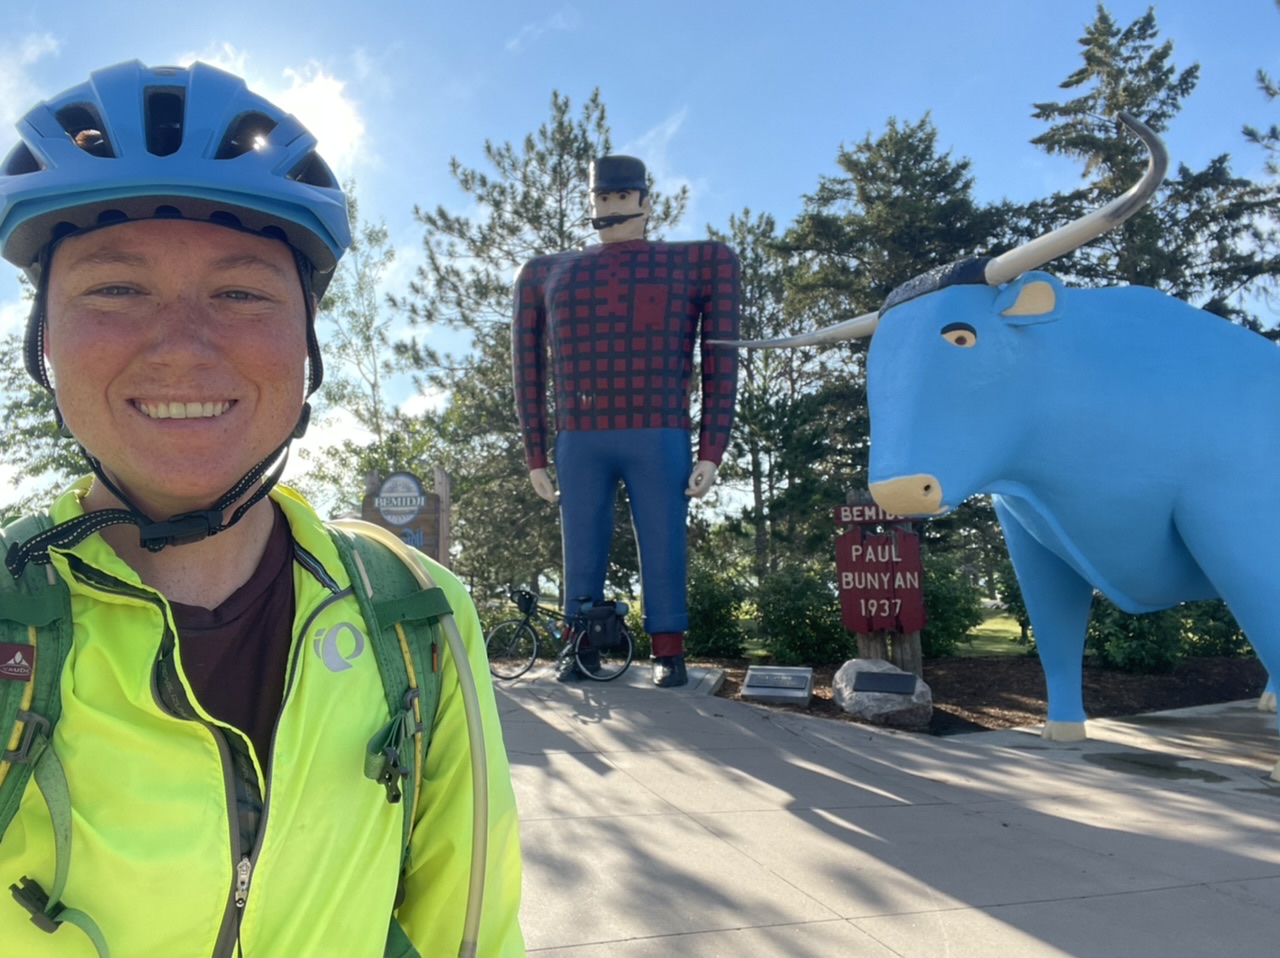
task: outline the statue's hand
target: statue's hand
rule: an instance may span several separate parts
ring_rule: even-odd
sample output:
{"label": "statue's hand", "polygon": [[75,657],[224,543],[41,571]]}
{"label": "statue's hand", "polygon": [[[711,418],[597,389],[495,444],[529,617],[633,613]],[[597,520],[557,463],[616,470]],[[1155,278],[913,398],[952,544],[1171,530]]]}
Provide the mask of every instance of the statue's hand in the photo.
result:
{"label": "statue's hand", "polygon": [[714,484],[718,471],[718,464],[705,460],[698,460],[691,473],[686,491],[687,497],[700,498],[706,494]]}
{"label": "statue's hand", "polygon": [[535,491],[539,497],[553,504],[558,501],[558,494],[546,468],[538,468],[530,471],[529,477]]}

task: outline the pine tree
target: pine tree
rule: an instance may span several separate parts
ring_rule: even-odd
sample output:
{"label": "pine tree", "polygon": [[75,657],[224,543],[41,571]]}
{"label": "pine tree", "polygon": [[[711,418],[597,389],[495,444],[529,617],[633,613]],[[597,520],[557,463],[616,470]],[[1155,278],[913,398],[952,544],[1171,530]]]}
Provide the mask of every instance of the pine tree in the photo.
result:
{"label": "pine tree", "polygon": [[[1274,185],[1259,185],[1232,173],[1229,154],[1223,152],[1197,172],[1182,164],[1145,208],[1121,226],[1050,266],[1066,279],[1090,285],[1129,283],[1151,286],[1257,328],[1258,322],[1247,310],[1246,294],[1272,284],[1280,273],[1274,217],[1280,209],[1280,192]],[[1033,205],[1031,219],[1046,231],[1110,200],[1138,180],[1146,163],[1145,147],[1130,134],[1117,129],[1115,114],[1127,110],[1158,133],[1169,130],[1199,80],[1198,64],[1179,71],[1172,61],[1173,42],[1160,41],[1153,7],[1125,28],[1120,27],[1102,5],[1080,41],[1084,63],[1060,85],[1077,94],[1068,101],[1036,103],[1034,116],[1052,125],[1032,142],[1049,152],[1081,160],[1084,188]]]}
{"label": "pine tree", "polygon": [[836,158],[840,176],[821,175],[816,192],[805,197],[805,209],[784,238],[784,245],[801,258],[790,293],[798,297],[808,315],[820,321],[834,321],[878,308],[885,296],[898,285],[931,268],[969,255],[986,253],[1012,214],[1008,205],[979,205],[972,196],[971,161],[938,151],[937,132],[928,114],[915,123],[902,123],[892,117],[879,137],[868,135],[851,149],[841,145]]}
{"label": "pine tree", "polygon": [[[836,159],[841,174],[821,176],[817,190],[807,197],[804,210],[780,243],[795,258],[788,275],[787,306],[806,329],[876,310],[891,290],[931,267],[983,253],[1019,234],[1021,212],[1008,203],[982,204],[973,199],[971,161],[939,151],[935,126],[927,115],[913,124],[891,119],[879,136],[868,135],[852,148],[841,146]],[[776,467],[782,480],[769,509],[780,535],[800,554],[831,549],[831,506],[844,502],[847,491],[866,484],[870,422],[866,406],[865,339],[825,352],[827,367],[818,382],[789,403]],[[968,541],[1001,540],[988,504],[967,504],[947,523],[975,523],[983,527],[982,536],[944,536],[941,545],[964,550]]]}
{"label": "pine tree", "polygon": [[[740,355],[736,420],[721,475],[721,483],[747,485],[750,499],[729,525],[746,527],[750,543],[750,567],[758,583],[778,567],[778,543],[783,538],[770,507],[788,480],[779,467],[785,436],[794,426],[789,416],[801,396],[818,388],[827,364],[816,349],[795,350],[743,350]],[[725,243],[737,252],[741,267],[741,334],[744,339],[771,338],[800,332],[798,315],[786,309],[785,299],[790,268],[787,256],[779,246],[775,219],[767,214],[754,215],[746,208],[739,214],[730,216],[727,234],[709,228],[709,237]],[[733,537],[718,536],[713,546],[723,554]]]}

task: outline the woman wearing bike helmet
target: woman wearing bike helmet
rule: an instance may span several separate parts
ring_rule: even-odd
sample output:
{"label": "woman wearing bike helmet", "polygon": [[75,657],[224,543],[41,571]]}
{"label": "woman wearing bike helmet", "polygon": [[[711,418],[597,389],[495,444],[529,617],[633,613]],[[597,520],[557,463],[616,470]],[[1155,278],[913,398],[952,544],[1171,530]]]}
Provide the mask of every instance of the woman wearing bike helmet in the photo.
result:
{"label": "woman wearing bike helmet", "polygon": [[[405,712],[409,740],[426,724],[429,735],[414,807],[401,806],[396,779],[413,773],[407,749],[370,749],[371,736],[397,728],[366,610],[388,596],[300,496],[276,484],[288,445],[306,429],[309,397],[322,378],[314,309],[350,239],[344,195],[299,122],[213,66],[150,69],[134,61],[97,71],[83,84],[39,105],[19,122],[20,141],[0,167],[0,251],[37,286],[24,350],[27,369],[54,395],[60,429],[77,443],[91,471],[38,516],[5,528],[6,571],[0,578],[0,725],[16,703],[16,724],[0,727],[0,882],[16,899],[0,906],[0,939],[5,955],[227,956],[524,954],[517,918],[520,865],[513,794],[474,607],[456,579],[430,562],[419,569],[439,585],[459,627],[427,656],[440,677],[435,717]],[[33,641],[43,631],[66,638],[65,660],[55,675],[40,672],[50,646]],[[35,770],[18,794],[6,798],[2,779],[25,766]],[[487,843],[471,843],[487,791]],[[454,639],[475,676],[475,689],[449,648]],[[369,752],[392,770],[371,783]],[[469,740],[466,716],[474,709],[484,730]]]}

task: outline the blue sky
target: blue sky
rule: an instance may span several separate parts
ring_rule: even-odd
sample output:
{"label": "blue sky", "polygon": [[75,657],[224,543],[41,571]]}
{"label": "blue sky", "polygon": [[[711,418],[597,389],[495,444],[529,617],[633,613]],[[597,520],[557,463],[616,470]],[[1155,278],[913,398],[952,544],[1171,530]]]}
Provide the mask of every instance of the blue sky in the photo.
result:
{"label": "blue sky", "polygon": [[[881,131],[891,116],[912,122],[930,110],[943,147],[972,159],[980,198],[1024,200],[1074,184],[1078,169],[1027,144],[1044,126],[1029,117],[1033,101],[1064,98],[1056,85],[1080,64],[1077,41],[1096,4],[1074,0],[894,0],[797,0],[788,4],[696,0],[631,3],[371,1],[360,14],[352,4],[313,0],[305,4],[220,0],[215,4],[182,6],[145,0],[66,0],[7,12],[0,42],[0,151],[13,144],[12,122],[31,102],[79,82],[96,66],[136,57],[152,65],[201,57],[241,71],[257,91],[282,99],[322,136],[322,153],[358,180],[363,212],[390,226],[405,269],[414,264],[421,235],[411,218],[413,204],[466,209],[448,174],[449,157],[479,164],[484,140],[518,139],[546,118],[553,88],[580,104],[597,85],[608,107],[615,147],[646,159],[662,187],[689,184],[693,200],[679,235],[694,237],[746,206],[789,222],[822,173],[832,173],[838,147]],[[1201,63],[1201,83],[1168,138],[1173,160],[1200,166],[1209,156],[1229,150],[1239,173],[1260,175],[1261,155],[1238,135],[1241,124],[1280,122],[1280,102],[1268,105],[1256,91],[1254,73],[1261,65],[1280,75],[1280,14],[1272,0],[1165,0],[1154,5],[1163,37],[1174,39],[1176,64]],[[1144,12],[1148,3],[1114,0],[1107,6],[1122,25]]]}
{"label": "blue sky", "polygon": [[[1057,85],[1081,63],[1077,42],[1097,5],[1077,0],[796,0],[786,3],[698,0],[629,3],[397,0],[364,4],[227,0],[198,5],[146,0],[65,0],[7,10],[0,40],[0,152],[14,144],[13,121],[37,100],[81,81],[96,67],[135,57],[151,65],[205,59],[241,73],[258,92],[284,103],[320,136],[322,152],[343,176],[355,175],[365,217],[386,220],[399,257],[387,287],[400,292],[418,263],[421,232],[412,219],[413,205],[467,210],[447,171],[450,157],[479,165],[484,140],[518,140],[547,117],[553,88],[580,104],[598,86],[608,109],[615,149],[643,157],[663,189],[687,184],[692,192],[687,218],[670,238],[694,238],[747,206],[788,224],[823,173],[833,173],[837,149],[882,131],[890,116],[913,122],[930,111],[942,148],[972,159],[978,198],[1026,200],[1075,185],[1080,171],[1071,162],[1046,156],[1027,143],[1045,127],[1030,118],[1032,102],[1067,98]],[[1240,137],[1240,125],[1280,123],[1280,102],[1269,105],[1255,89],[1259,66],[1280,74],[1280,14],[1273,0],[1162,0],[1154,5],[1162,37],[1174,40],[1178,68],[1200,62],[1201,81],[1167,138],[1173,160],[1198,167],[1217,153],[1231,152],[1236,173],[1261,177],[1263,156]],[[17,282],[0,266],[0,330],[20,321]],[[1124,26],[1148,9],[1140,0],[1113,0],[1106,6]]]}

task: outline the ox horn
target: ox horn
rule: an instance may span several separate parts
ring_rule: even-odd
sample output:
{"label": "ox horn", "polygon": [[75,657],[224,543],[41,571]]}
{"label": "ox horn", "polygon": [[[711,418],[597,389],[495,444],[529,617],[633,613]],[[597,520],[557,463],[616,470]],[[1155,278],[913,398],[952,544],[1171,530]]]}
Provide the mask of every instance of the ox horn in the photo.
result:
{"label": "ox horn", "polygon": [[879,319],[879,312],[875,311],[858,316],[833,325],[783,338],[756,340],[710,340],[711,343],[749,348],[795,348],[818,345],[872,336]]}
{"label": "ox horn", "polygon": [[[1153,130],[1130,114],[1122,111],[1116,116],[1142,140],[1149,152],[1148,166],[1139,182],[1108,204],[1062,227],[991,259],[984,268],[984,280],[989,285],[999,285],[1077,248],[1124,222],[1143,207],[1163,181],[1168,167],[1168,154],[1163,142]],[[865,314],[828,327],[784,338],[745,341],[711,340],[717,344],[754,348],[792,348],[818,345],[871,336],[877,326],[879,311]]]}
{"label": "ox horn", "polygon": [[1101,208],[1066,225],[995,257],[986,266],[984,275],[988,285],[999,285],[1077,248],[1124,222],[1144,206],[1164,179],[1168,165],[1168,154],[1163,142],[1152,129],[1127,112],[1120,112],[1117,117],[1140,138],[1149,151],[1148,166],[1142,178],[1126,192]]}

